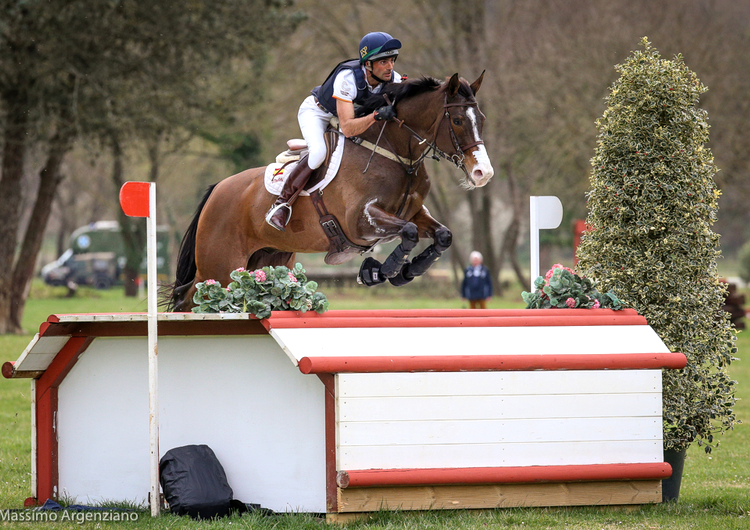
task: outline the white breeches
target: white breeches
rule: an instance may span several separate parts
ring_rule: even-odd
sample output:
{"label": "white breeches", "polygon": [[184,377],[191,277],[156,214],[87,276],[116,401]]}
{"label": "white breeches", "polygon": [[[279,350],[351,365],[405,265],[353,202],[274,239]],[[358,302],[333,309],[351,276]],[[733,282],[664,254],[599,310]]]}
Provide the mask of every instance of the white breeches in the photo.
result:
{"label": "white breeches", "polygon": [[299,109],[298,114],[298,120],[301,132],[307,144],[309,151],[308,160],[308,164],[311,169],[315,169],[322,165],[326,156],[326,146],[324,138],[324,134],[332,115],[328,112],[323,110],[316,104],[314,96],[310,95],[304,100]]}

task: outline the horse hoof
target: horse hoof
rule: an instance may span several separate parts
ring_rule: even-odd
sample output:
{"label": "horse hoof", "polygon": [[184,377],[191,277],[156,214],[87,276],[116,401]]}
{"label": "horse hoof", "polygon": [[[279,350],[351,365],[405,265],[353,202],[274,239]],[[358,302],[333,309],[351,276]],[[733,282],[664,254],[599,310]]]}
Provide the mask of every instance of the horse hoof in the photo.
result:
{"label": "horse hoof", "polygon": [[357,277],[358,283],[368,286],[372,286],[382,283],[387,279],[380,273],[381,263],[370,256],[363,261]]}

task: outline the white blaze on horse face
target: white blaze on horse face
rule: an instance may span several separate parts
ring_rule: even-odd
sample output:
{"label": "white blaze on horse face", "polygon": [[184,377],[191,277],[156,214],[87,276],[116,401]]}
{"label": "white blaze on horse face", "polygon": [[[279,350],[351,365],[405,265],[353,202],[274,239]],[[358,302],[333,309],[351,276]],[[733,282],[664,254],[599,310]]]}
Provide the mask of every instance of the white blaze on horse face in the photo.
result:
{"label": "white blaze on horse face", "polygon": [[[489,181],[494,174],[494,170],[492,166],[486,150],[483,144],[479,144],[471,153],[475,161],[471,171],[471,177],[476,187],[482,187]],[[474,141],[481,141],[479,130],[479,123],[477,118],[476,109],[470,106],[467,110],[467,115],[471,124]]]}

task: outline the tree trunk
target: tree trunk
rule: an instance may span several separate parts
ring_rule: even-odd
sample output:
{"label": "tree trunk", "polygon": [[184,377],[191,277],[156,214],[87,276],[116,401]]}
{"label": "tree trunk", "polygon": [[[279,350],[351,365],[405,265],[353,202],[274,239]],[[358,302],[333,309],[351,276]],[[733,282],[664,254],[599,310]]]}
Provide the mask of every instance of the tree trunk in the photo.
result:
{"label": "tree trunk", "polygon": [[12,307],[20,301],[13,296],[13,273],[19,226],[22,192],[21,185],[23,178],[28,126],[28,107],[25,94],[16,92],[11,94],[3,94],[3,101],[7,109],[2,160],[2,178],[0,178],[0,334],[23,332],[20,326],[12,320]]}
{"label": "tree trunk", "polygon": [[[126,297],[133,297],[137,296],[138,288],[137,283],[139,275],[140,262],[133,259],[129,250],[138,243],[134,241],[135,235],[131,225],[131,219],[125,215],[121,208],[118,208],[118,219],[120,226],[120,233],[123,240],[123,245],[127,259],[122,271],[124,284],[124,293]],[[118,192],[124,183],[123,150],[118,135],[112,130],[109,135],[111,146],[113,161],[111,177]]]}
{"label": "tree trunk", "polygon": [[44,234],[58,186],[62,179],[59,171],[65,155],[70,147],[70,137],[65,133],[59,133],[52,139],[46,163],[40,174],[40,183],[31,217],[25,233],[20,252],[13,271],[12,296],[14,300],[9,317],[11,325],[21,330],[21,320],[29,288],[33,277],[36,260],[43,241]]}
{"label": "tree trunk", "polygon": [[498,296],[502,294],[502,288],[499,281],[500,265],[495,253],[492,232],[493,221],[492,216],[493,197],[491,188],[493,184],[490,182],[487,186],[481,189],[481,200],[482,206],[480,218],[480,226],[474,228],[475,233],[478,230],[484,234],[483,245],[481,249],[484,259],[485,266],[489,269],[492,279],[494,291]]}
{"label": "tree trunk", "polygon": [[[437,220],[449,228],[452,222],[452,211],[447,198],[445,188],[439,179],[431,179],[432,186],[431,192],[427,199],[434,208]],[[460,290],[460,284],[462,280],[463,265],[462,258],[464,249],[460,238],[453,232],[453,240],[450,249],[450,255],[451,267],[453,271],[454,286],[457,291]]]}
{"label": "tree trunk", "polygon": [[504,235],[499,261],[500,265],[507,259],[524,289],[531,286],[526,278],[523,270],[518,262],[517,249],[518,241],[520,234],[522,216],[524,209],[517,187],[514,173],[511,162],[507,161],[505,165],[505,170],[509,194],[511,198],[512,210],[512,219]]}

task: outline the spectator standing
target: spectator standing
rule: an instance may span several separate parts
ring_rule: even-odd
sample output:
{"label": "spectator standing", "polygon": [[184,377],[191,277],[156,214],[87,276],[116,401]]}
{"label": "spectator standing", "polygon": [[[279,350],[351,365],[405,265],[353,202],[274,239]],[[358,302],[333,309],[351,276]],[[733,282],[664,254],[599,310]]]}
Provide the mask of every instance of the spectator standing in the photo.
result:
{"label": "spectator standing", "polygon": [[483,257],[481,253],[477,251],[473,251],[470,255],[470,265],[466,268],[464,277],[461,288],[461,297],[469,301],[470,308],[475,309],[486,309],[488,300],[490,299],[493,293],[493,288],[491,275],[489,269],[483,265]]}

